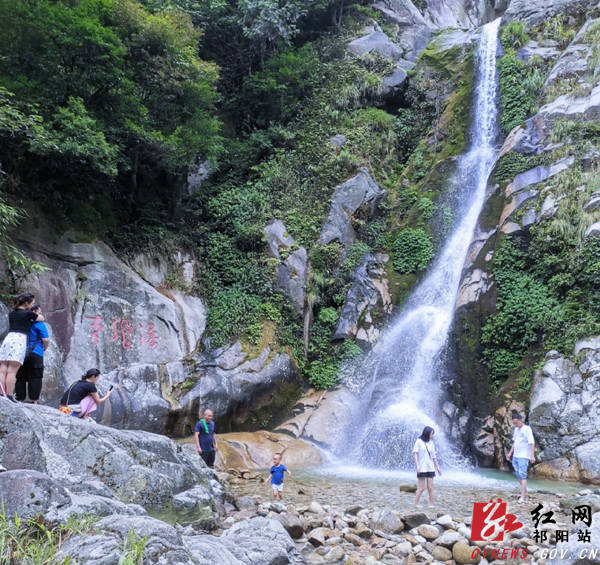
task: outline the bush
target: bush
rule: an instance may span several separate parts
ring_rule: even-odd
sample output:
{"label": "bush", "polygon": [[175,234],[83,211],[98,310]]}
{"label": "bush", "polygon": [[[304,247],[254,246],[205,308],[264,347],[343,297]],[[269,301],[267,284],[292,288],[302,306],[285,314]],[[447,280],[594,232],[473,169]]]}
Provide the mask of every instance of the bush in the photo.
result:
{"label": "bush", "polygon": [[505,50],[510,48],[517,49],[523,47],[529,40],[529,36],[527,35],[525,23],[518,21],[511,21],[501,30],[500,39],[502,46]]}
{"label": "bush", "polygon": [[233,339],[239,337],[251,328],[254,337],[256,333],[256,324],[262,312],[262,304],[259,297],[250,295],[238,286],[232,286],[218,291],[211,298],[207,312],[207,325],[211,333],[211,346],[216,347],[221,347]]}
{"label": "bush", "polygon": [[419,201],[418,206],[418,210],[423,220],[427,221],[433,217],[434,210],[433,203],[431,199],[427,197],[422,197]]}
{"label": "bush", "polygon": [[357,241],[351,245],[346,259],[343,263],[341,267],[342,271],[346,272],[350,272],[359,265],[362,261],[364,257],[370,250],[369,246],[363,242]]}
{"label": "bush", "polygon": [[431,236],[422,229],[404,229],[397,237],[393,246],[393,255],[392,257],[394,269],[400,273],[412,273],[424,270],[432,259],[433,255],[433,246]]}
{"label": "bush", "polygon": [[330,360],[315,360],[310,365],[307,372],[310,385],[318,389],[328,389],[334,386],[338,381],[338,375],[339,369],[338,364]]}
{"label": "bush", "polygon": [[502,106],[501,125],[504,132],[508,134],[514,127],[524,122],[534,111],[539,91],[532,92],[532,88],[536,85],[541,87],[538,76],[533,76],[535,69],[530,67],[527,63],[516,58],[514,51],[509,51],[505,56],[501,58],[498,64],[500,79],[501,102]]}

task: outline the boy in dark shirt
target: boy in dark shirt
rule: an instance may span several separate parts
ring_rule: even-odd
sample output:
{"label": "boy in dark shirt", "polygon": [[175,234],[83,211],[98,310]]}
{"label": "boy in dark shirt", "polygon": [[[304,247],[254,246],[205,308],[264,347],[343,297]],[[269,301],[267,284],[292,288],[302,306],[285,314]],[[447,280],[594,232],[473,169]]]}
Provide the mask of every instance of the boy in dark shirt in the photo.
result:
{"label": "boy in dark shirt", "polygon": [[291,472],[283,465],[281,463],[281,453],[276,453],[273,457],[273,465],[270,470],[270,476],[264,479],[264,483],[270,480],[273,494],[273,500],[280,499],[278,500],[283,500],[283,483],[285,471],[291,477]]}
{"label": "boy in dark shirt", "polygon": [[209,468],[214,467],[215,458],[217,449],[214,418],[213,412],[208,409],[203,412],[203,418],[197,422],[194,431],[194,436],[197,449],[199,454]]}

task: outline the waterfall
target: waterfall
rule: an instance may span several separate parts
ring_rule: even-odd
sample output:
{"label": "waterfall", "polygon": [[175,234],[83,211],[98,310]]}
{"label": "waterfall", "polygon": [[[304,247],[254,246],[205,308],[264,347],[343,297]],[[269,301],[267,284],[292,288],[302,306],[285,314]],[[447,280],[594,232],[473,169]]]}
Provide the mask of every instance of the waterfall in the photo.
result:
{"label": "waterfall", "polygon": [[350,390],[360,391],[359,401],[362,417],[357,418],[345,455],[363,465],[381,468],[412,469],[412,445],[424,426],[429,424],[436,429],[435,441],[439,452],[448,465],[451,459],[458,465],[457,451],[440,428],[438,414],[442,392],[439,379],[463,268],[476,223],[484,202],[487,181],[495,161],[497,150],[497,93],[496,56],[500,18],[482,27],[478,46],[477,63],[477,78],[474,95],[474,106],[468,149],[459,157],[449,190],[453,192],[458,203],[455,210],[456,222],[452,233],[423,280],[413,292],[400,312],[373,349],[360,365],[343,378]]}

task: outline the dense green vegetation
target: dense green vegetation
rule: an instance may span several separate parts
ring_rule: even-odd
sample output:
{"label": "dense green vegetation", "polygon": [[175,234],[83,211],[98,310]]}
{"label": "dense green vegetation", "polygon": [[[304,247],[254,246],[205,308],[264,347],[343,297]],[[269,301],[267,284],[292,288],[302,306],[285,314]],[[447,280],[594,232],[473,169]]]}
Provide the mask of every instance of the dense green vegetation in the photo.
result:
{"label": "dense green vegetation", "polygon": [[[489,317],[482,331],[482,344],[484,348],[484,361],[494,382],[501,383],[514,372],[542,359],[546,351],[554,348],[564,354],[570,355],[577,340],[600,332],[600,237],[584,237],[585,230],[593,220],[591,214],[584,211],[583,206],[597,187],[596,171],[584,172],[578,166],[554,178],[549,185],[553,192],[564,196],[555,216],[531,227],[529,237],[505,237],[495,252],[493,262],[493,272],[498,291],[495,314]],[[586,187],[586,191],[576,190],[582,186]]]}
{"label": "dense green vegetation", "polygon": [[[35,267],[10,246],[9,233],[23,215],[51,217],[57,230],[76,230],[81,238],[102,237],[124,254],[143,248],[167,251],[184,246],[198,258],[201,268],[196,288],[208,301],[208,324],[213,348],[242,335],[250,346],[260,344],[274,325],[277,344],[288,350],[312,384],[330,386],[342,364],[360,352],[354,344],[329,343],[354,272],[367,252],[381,250],[394,254],[394,264],[401,272],[402,234],[415,227],[424,247],[411,272],[425,269],[433,253],[432,238],[438,187],[427,186],[429,168],[459,150],[465,141],[462,126],[450,131],[453,150],[444,152],[447,142],[429,138],[436,116],[450,105],[445,120],[468,106],[468,77],[461,77],[462,94],[449,99],[457,75],[447,75],[447,63],[458,69],[463,53],[443,54],[431,48],[413,81],[391,100],[382,95],[382,78],[392,72],[395,65],[378,55],[350,56],[345,45],[379,14],[364,3],[339,0],[207,0],[100,0],[23,2],[0,0],[0,6],[7,15],[0,43],[0,147],[3,153],[1,185],[7,211],[1,235],[3,250],[16,277]],[[316,244],[335,186],[352,176],[364,165],[389,193],[370,219],[361,210],[355,219],[356,243],[345,253],[337,242],[323,246]],[[281,219],[298,244],[307,247],[311,265],[307,288],[308,336],[301,316],[274,290],[276,261],[266,255],[263,228],[273,218]],[[203,161],[216,172],[193,194],[186,191],[187,174]],[[346,137],[342,147],[334,147],[328,140],[336,134]],[[173,274],[172,287],[181,284]]]}

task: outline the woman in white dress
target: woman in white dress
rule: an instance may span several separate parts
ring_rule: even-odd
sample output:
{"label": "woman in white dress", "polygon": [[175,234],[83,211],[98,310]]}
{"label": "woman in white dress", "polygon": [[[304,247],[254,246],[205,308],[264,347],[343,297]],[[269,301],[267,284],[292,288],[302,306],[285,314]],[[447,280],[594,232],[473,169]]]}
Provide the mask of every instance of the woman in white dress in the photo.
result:
{"label": "woman in white dress", "polygon": [[417,471],[418,485],[416,493],[415,504],[418,505],[421,496],[426,487],[429,495],[429,506],[434,506],[434,495],[433,480],[435,476],[435,470],[441,476],[442,472],[438,464],[433,438],[434,432],[433,428],[426,426],[421,435],[414,444],[413,453]]}
{"label": "woman in white dress", "polygon": [[[13,396],[15,385],[15,378],[19,368],[23,363],[27,350],[29,332],[33,323],[38,320],[38,315],[31,310],[35,297],[29,293],[24,293],[17,296],[14,301],[14,310],[9,313],[9,331],[0,347],[0,392],[1,396],[17,403]],[[39,320],[44,320],[40,315]]]}

